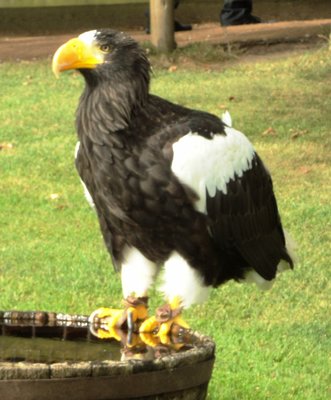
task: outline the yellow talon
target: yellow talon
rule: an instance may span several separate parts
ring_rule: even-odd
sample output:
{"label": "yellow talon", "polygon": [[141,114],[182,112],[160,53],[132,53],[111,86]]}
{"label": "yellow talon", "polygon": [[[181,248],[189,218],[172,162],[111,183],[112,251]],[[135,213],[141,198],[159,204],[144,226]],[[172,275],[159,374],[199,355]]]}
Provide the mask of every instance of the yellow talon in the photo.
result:
{"label": "yellow talon", "polygon": [[139,329],[139,332],[142,333],[156,333],[159,327],[159,323],[154,315],[143,322]]}
{"label": "yellow talon", "polygon": [[116,329],[112,328],[108,330],[104,330],[100,328],[96,330],[98,331],[92,332],[98,339],[114,339],[117,341],[121,341],[121,337],[118,333]]}
{"label": "yellow talon", "polygon": [[139,335],[142,341],[148,346],[153,348],[159,345],[160,343],[160,339],[156,335],[149,333],[140,332]]}
{"label": "yellow talon", "polygon": [[159,328],[158,335],[160,337],[169,335],[170,332],[171,334],[171,329],[174,323],[185,329],[189,329],[189,325],[183,319],[180,315],[176,317],[166,322],[161,323]]}
{"label": "yellow talon", "polygon": [[103,307],[94,311],[94,316],[99,318],[102,319],[108,317],[113,317],[115,313],[119,313],[120,310],[118,309],[113,309],[109,308]]}
{"label": "yellow talon", "polygon": [[89,320],[91,323],[95,322],[96,317],[99,320],[102,325],[107,325],[109,328],[112,327],[118,326],[118,324],[120,320],[123,316],[124,310],[107,308],[102,307],[96,310],[90,315]]}
{"label": "yellow talon", "polygon": [[98,309],[91,314],[89,321],[92,326],[92,330],[99,338],[98,331],[99,327],[102,331],[109,332],[100,334],[105,337],[112,337],[117,338],[116,329],[123,329],[132,332],[137,332],[139,325],[147,318],[148,314],[147,301],[148,301],[147,297],[143,298],[137,298],[129,295],[124,301],[125,309],[115,309],[103,307]]}
{"label": "yellow talon", "polygon": [[146,319],[148,316],[148,310],[146,306],[144,305],[139,305],[136,307],[132,307],[130,308],[134,309],[136,319],[141,320],[146,320]]}
{"label": "yellow talon", "polygon": [[[184,321],[181,315],[181,301],[179,297],[175,297],[169,304],[162,307],[158,309],[157,316],[154,316],[146,320],[141,326],[139,330],[140,334],[143,338],[146,344],[155,346],[160,343],[163,344],[168,345],[172,343],[171,335],[176,335],[176,331],[183,329],[189,329],[189,325]],[[175,330],[172,328],[176,327]]]}
{"label": "yellow talon", "polygon": [[175,310],[176,309],[181,307],[182,305],[182,301],[180,297],[179,296],[175,296],[170,302],[170,305],[171,309]]}

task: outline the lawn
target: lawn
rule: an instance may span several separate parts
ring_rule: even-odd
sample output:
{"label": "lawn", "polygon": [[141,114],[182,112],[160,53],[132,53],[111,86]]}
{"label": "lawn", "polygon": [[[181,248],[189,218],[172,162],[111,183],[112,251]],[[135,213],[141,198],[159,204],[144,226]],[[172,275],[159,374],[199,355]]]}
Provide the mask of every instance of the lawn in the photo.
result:
{"label": "lawn", "polygon": [[[194,328],[213,337],[217,344],[217,360],[209,391],[209,400],[289,399],[320,400],[327,398],[329,372],[328,355],[330,348],[330,310],[329,306],[331,190],[330,158],[331,150],[331,73],[330,52],[325,48],[309,52],[257,63],[236,63],[220,70],[202,68],[186,69],[178,68],[174,73],[160,68],[154,71],[152,91],[173,101],[220,115],[226,109],[230,110],[235,127],[248,135],[271,171],[284,225],[297,241],[300,260],[295,271],[281,275],[272,291],[263,293],[251,286],[231,283],[213,291],[208,302],[187,312],[186,317]],[[64,74],[59,81],[52,76],[49,61],[0,64],[1,95],[0,100],[0,228],[0,309],[41,310],[87,314],[100,305],[119,305],[121,297],[120,282],[113,270],[102,241],[95,215],[86,203],[73,163],[75,141],[74,112],[84,83],[78,75]],[[152,301],[154,308],[160,298]]]}

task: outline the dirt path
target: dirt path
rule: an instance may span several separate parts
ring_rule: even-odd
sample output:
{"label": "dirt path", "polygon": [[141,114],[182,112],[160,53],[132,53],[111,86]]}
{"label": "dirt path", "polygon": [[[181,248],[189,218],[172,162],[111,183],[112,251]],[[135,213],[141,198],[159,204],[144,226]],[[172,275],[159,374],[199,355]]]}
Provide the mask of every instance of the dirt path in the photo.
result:
{"label": "dirt path", "polygon": [[[300,43],[322,37],[326,40],[330,33],[331,19],[317,19],[319,20],[299,21],[291,21],[263,24],[237,26],[224,28],[215,23],[202,24],[194,26],[192,31],[176,33],[176,41],[179,46],[184,46],[196,42],[223,43],[221,44],[234,43],[258,44],[261,43],[283,43],[282,47],[284,51],[288,51],[287,44],[292,43]],[[0,62],[11,60],[30,60],[50,57],[58,47],[65,41],[74,35],[69,33],[64,35],[50,36],[22,37],[0,37]],[[139,41],[148,41],[150,36],[141,31],[131,31],[130,34]]]}

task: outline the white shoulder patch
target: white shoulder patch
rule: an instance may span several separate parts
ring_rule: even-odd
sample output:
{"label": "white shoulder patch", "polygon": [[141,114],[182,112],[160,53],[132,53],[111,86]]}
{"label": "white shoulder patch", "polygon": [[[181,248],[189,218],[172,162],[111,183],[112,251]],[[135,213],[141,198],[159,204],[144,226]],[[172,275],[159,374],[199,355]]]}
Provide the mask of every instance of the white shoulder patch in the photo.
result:
{"label": "white shoulder patch", "polygon": [[212,139],[207,139],[197,134],[189,133],[173,144],[173,161],[171,167],[173,173],[177,176],[179,180],[187,185],[191,188],[199,195],[199,199],[195,205],[198,211],[206,213],[206,191],[208,191],[209,196],[214,197],[217,190],[227,193],[227,185],[230,180],[234,179],[235,175],[242,176],[243,172],[251,168],[252,162],[255,152],[253,146],[244,134],[230,127],[225,127],[225,135],[214,135]]}

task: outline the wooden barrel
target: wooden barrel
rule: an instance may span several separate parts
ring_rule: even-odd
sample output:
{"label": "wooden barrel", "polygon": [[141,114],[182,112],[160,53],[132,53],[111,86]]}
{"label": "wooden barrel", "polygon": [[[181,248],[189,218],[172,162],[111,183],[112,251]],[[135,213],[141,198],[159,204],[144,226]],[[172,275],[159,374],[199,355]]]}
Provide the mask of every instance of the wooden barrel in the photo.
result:
{"label": "wooden barrel", "polygon": [[86,316],[69,315],[41,312],[0,312],[0,399],[9,400],[108,400],[116,399],[177,400],[202,400],[206,398],[208,383],[211,377],[214,360],[215,344],[210,338],[191,332],[187,332],[184,345],[153,347],[139,345],[136,352],[134,346],[124,346],[113,340],[100,340],[91,336]]}

